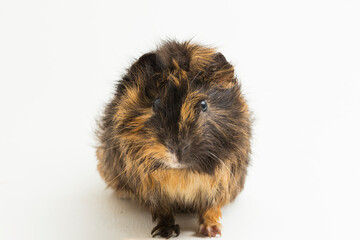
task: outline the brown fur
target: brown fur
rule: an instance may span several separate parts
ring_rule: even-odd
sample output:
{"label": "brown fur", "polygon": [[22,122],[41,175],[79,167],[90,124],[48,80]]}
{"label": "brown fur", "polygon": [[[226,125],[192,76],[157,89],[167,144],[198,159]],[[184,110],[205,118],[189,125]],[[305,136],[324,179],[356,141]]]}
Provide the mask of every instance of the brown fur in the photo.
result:
{"label": "brown fur", "polygon": [[[116,190],[120,195],[132,198],[148,208],[159,222],[154,235],[169,237],[174,231],[178,234],[178,226],[174,224],[173,215],[178,211],[198,212],[200,225],[220,227],[218,220],[221,215],[220,208],[234,199],[244,186],[250,151],[250,119],[248,107],[240,91],[240,86],[234,76],[233,68],[224,57],[213,49],[188,42],[180,43],[171,41],[165,43],[154,52],[145,55],[135,62],[118,86],[113,100],[107,105],[104,115],[99,124],[99,145],[97,149],[98,167],[101,176],[109,186]],[[175,169],[168,166],[172,159],[170,151],[173,147],[181,149],[179,157],[186,168]],[[160,97],[164,101],[168,101],[163,110],[153,107],[155,99]],[[198,103],[206,99],[209,111],[203,112],[198,110]],[[186,154],[185,145],[191,146]],[[233,96],[229,100],[227,95]]]}

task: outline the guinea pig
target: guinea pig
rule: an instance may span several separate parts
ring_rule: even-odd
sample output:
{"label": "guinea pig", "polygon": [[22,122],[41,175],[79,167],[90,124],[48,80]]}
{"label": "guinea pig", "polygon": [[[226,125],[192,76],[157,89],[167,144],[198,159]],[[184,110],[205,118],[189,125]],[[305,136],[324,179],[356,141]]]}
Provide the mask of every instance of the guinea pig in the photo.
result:
{"label": "guinea pig", "polygon": [[251,119],[247,103],[241,91],[241,87],[234,73],[234,69],[224,56],[215,49],[190,42],[181,42],[170,40],[164,42],[154,51],[145,54],[136,61],[117,84],[113,98],[107,105],[98,127],[97,134],[99,143],[97,148],[98,170],[105,182],[119,194],[137,201],[151,212],[153,221],[157,222],[151,233],[153,237],[158,236],[167,238],[180,235],[179,225],[175,223],[175,214],[181,212],[197,213],[199,222],[199,233],[212,238],[221,233],[221,226],[219,222],[221,215],[221,207],[235,199],[239,192],[243,189],[250,157]]}

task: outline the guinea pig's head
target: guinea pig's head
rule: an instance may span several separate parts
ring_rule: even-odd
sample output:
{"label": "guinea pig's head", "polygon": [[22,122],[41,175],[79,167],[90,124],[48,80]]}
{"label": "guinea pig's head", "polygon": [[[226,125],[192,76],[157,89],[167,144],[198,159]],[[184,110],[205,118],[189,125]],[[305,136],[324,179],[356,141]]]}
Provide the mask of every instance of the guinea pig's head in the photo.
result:
{"label": "guinea pig's head", "polygon": [[249,138],[249,121],[247,105],[241,94],[240,87],[234,75],[233,65],[229,64],[223,55],[210,48],[188,42],[181,43],[170,41],[161,45],[156,51],[148,53],[139,58],[130,68],[124,78],[119,82],[116,93],[116,111],[114,118],[116,125],[116,136],[120,139],[121,149],[126,152],[132,162],[145,171],[152,171],[161,168],[189,169],[187,170],[211,174],[220,166],[240,152],[246,143],[245,138]]}

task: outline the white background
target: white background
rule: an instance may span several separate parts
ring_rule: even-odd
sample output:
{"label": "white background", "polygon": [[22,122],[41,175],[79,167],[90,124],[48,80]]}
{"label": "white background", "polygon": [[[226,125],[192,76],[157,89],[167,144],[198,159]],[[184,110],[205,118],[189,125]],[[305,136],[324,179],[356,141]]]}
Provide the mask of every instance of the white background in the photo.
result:
{"label": "white background", "polygon": [[[106,189],[96,170],[94,124],[114,89],[114,85],[134,59],[151,50],[164,38],[188,39],[215,46],[236,66],[236,71],[255,117],[252,162],[244,191],[235,202],[223,208],[223,239],[359,239],[360,211],[359,177],[360,165],[359,141],[360,131],[360,13],[359,1],[304,0],[300,1],[158,1],[42,0],[26,1],[0,0],[0,239],[149,239],[153,224],[149,213],[135,203],[117,199],[110,189]],[[177,218],[183,230],[178,239],[192,238],[197,228],[195,216],[182,215]]]}

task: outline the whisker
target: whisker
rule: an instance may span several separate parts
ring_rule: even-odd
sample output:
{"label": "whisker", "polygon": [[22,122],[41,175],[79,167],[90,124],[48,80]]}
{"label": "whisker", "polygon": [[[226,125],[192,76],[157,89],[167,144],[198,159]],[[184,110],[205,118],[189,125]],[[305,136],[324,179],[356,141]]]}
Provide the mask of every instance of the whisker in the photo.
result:
{"label": "whisker", "polygon": [[226,164],[217,156],[213,153],[209,151],[210,154],[215,157],[215,159],[219,161],[225,168],[230,174],[230,175],[236,182],[236,186],[238,182],[234,175]]}

